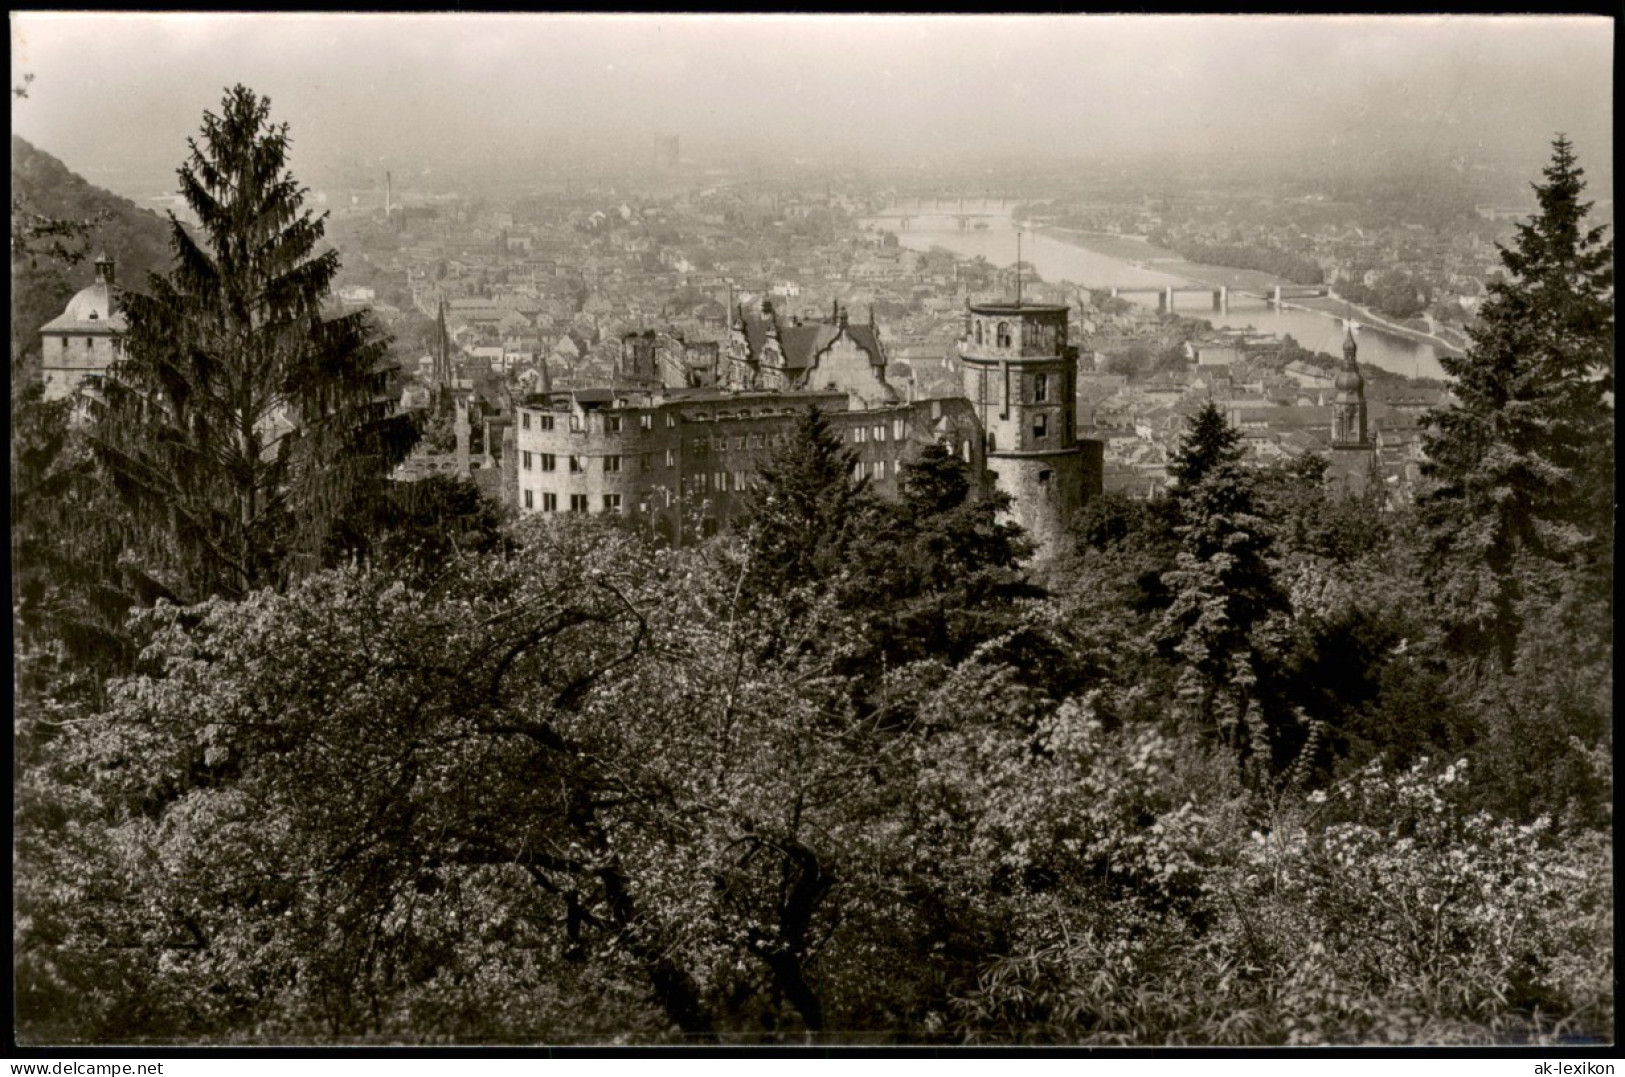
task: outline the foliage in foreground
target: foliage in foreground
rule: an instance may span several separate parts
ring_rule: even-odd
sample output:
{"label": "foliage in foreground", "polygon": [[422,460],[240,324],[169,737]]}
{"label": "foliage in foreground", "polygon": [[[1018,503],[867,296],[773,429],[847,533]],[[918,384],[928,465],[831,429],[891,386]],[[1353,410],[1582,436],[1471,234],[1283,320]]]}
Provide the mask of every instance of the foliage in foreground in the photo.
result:
{"label": "foliage in foreground", "polygon": [[[334,569],[279,593],[154,610],[142,673],[117,685],[104,712],[73,715],[19,787],[18,1009],[24,1036],[37,1041],[776,1041],[1200,1043],[1499,1041],[1610,1033],[1608,845],[1593,828],[1473,812],[1462,769],[1423,763],[1397,775],[1378,762],[1310,795],[1252,793],[1177,730],[1121,720],[1138,688],[1106,679],[1059,699],[991,638],[963,662],[924,658],[886,676],[884,712],[858,710],[832,655],[780,645],[795,629],[766,601],[739,617],[741,557],[726,550],[660,551],[592,520],[527,521],[509,552],[458,556],[436,577],[409,584],[380,568]],[[1066,619],[1041,602],[1016,632],[1059,638]]]}

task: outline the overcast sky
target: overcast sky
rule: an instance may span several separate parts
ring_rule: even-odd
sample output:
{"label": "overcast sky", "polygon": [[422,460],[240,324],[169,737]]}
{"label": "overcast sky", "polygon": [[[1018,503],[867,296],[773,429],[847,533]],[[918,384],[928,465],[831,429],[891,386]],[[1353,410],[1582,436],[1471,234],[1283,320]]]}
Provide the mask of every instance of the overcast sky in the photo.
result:
{"label": "overcast sky", "polygon": [[680,135],[685,157],[749,146],[814,159],[855,153],[877,163],[992,154],[1118,156],[1165,151],[1383,145],[1405,152],[1432,145],[1541,162],[1554,131],[1569,132],[1584,164],[1611,160],[1613,23],[1600,17],[930,17],[920,16],[150,15],[12,13],[13,83],[33,72],[28,99],[13,99],[13,130],[84,174],[172,174],[205,109],[216,109],[225,87],[239,81],[272,98],[274,118],[292,125],[295,164],[391,161],[403,167],[513,153],[549,153],[593,142],[635,150],[663,133]]}

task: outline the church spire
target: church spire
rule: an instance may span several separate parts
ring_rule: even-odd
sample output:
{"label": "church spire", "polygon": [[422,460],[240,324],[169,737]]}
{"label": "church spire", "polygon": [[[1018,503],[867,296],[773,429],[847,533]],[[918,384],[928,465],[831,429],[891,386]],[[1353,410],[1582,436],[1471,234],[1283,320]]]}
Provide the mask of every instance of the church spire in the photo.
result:
{"label": "church spire", "polygon": [[1348,318],[1343,348],[1345,364],[1335,379],[1334,417],[1332,440],[1334,447],[1351,447],[1362,448],[1368,446],[1367,412],[1363,380],[1357,361],[1357,346],[1354,335],[1352,318]]}
{"label": "church spire", "polygon": [[449,349],[449,341],[445,317],[445,299],[441,297],[438,304],[437,319],[436,352],[434,358],[434,379],[437,390],[443,393],[451,387],[452,376]]}

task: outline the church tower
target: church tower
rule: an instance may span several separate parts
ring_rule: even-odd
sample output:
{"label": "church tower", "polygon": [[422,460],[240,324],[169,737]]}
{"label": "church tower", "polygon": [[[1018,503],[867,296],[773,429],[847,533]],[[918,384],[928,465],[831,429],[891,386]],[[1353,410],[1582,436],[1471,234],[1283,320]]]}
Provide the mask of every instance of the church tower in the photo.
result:
{"label": "church tower", "polygon": [[1099,442],[1079,443],[1076,425],[1077,350],[1067,342],[1068,306],[1025,302],[969,303],[959,357],[965,395],[971,400],[982,427],[988,468],[995,474],[999,487],[1013,498],[1011,514],[1038,546],[1036,558],[1041,561],[1056,551],[1072,518],[1088,496],[1098,491],[1100,475]]}
{"label": "church tower", "polygon": [[1335,379],[1330,461],[1328,472],[1329,493],[1362,495],[1377,480],[1376,448],[1369,432],[1363,380],[1356,359],[1357,348],[1350,320],[1343,345],[1345,364]]}
{"label": "church tower", "polygon": [[437,396],[444,397],[452,389],[453,375],[449,347],[449,337],[446,326],[445,315],[445,299],[441,298],[438,305],[436,341],[432,377]]}
{"label": "church tower", "polygon": [[1334,448],[1369,448],[1366,403],[1364,393],[1364,382],[1356,362],[1357,347],[1350,322],[1343,342],[1344,366],[1334,381],[1335,390],[1332,441]]}

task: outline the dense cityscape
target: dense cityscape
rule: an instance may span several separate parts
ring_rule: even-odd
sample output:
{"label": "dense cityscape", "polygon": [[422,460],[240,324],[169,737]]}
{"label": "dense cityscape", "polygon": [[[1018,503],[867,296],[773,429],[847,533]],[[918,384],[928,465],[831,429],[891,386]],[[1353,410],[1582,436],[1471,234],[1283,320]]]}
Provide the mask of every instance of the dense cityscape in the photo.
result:
{"label": "dense cityscape", "polygon": [[[134,150],[82,164],[37,131],[12,134],[12,539],[17,775],[15,1037],[20,1045],[462,1044],[1089,1045],[1605,1045],[1613,1041],[1611,847],[1613,209],[1610,147],[1586,141],[1595,84],[1560,80],[1473,135],[1446,84],[1434,113],[1381,95],[1319,150],[1227,147],[1211,111],[1158,137],[1122,123],[1109,153],[1023,144],[1069,117],[1058,103],[1029,136],[976,126],[908,159],[857,141],[787,149],[649,105],[658,122],[591,139],[585,125],[484,158],[434,114],[390,144],[370,116],[381,73],[339,125],[234,78],[195,107],[170,180]],[[1179,19],[791,20],[807,34],[985,32],[1039,50],[1036,28],[1136,35]],[[1410,32],[1510,49],[1487,20],[1302,20],[1277,22],[1282,41],[1406,51]],[[97,23],[14,16],[14,120],[62,89],[28,70]],[[504,32],[644,33],[642,20],[511,16]],[[371,19],[257,17],[268,33],[312,36],[313,55]],[[1528,18],[1531,40],[1595,44],[1605,20]],[[1215,23],[1192,19],[1189,64],[1226,70]],[[1555,61],[1532,45],[1494,54],[1525,82]],[[1235,99],[1286,124],[1292,103],[1238,82]],[[624,51],[676,63],[706,39]],[[152,43],[181,49],[180,24],[151,16]],[[439,16],[474,39],[497,23]],[[895,139],[938,129],[926,108]]]}

